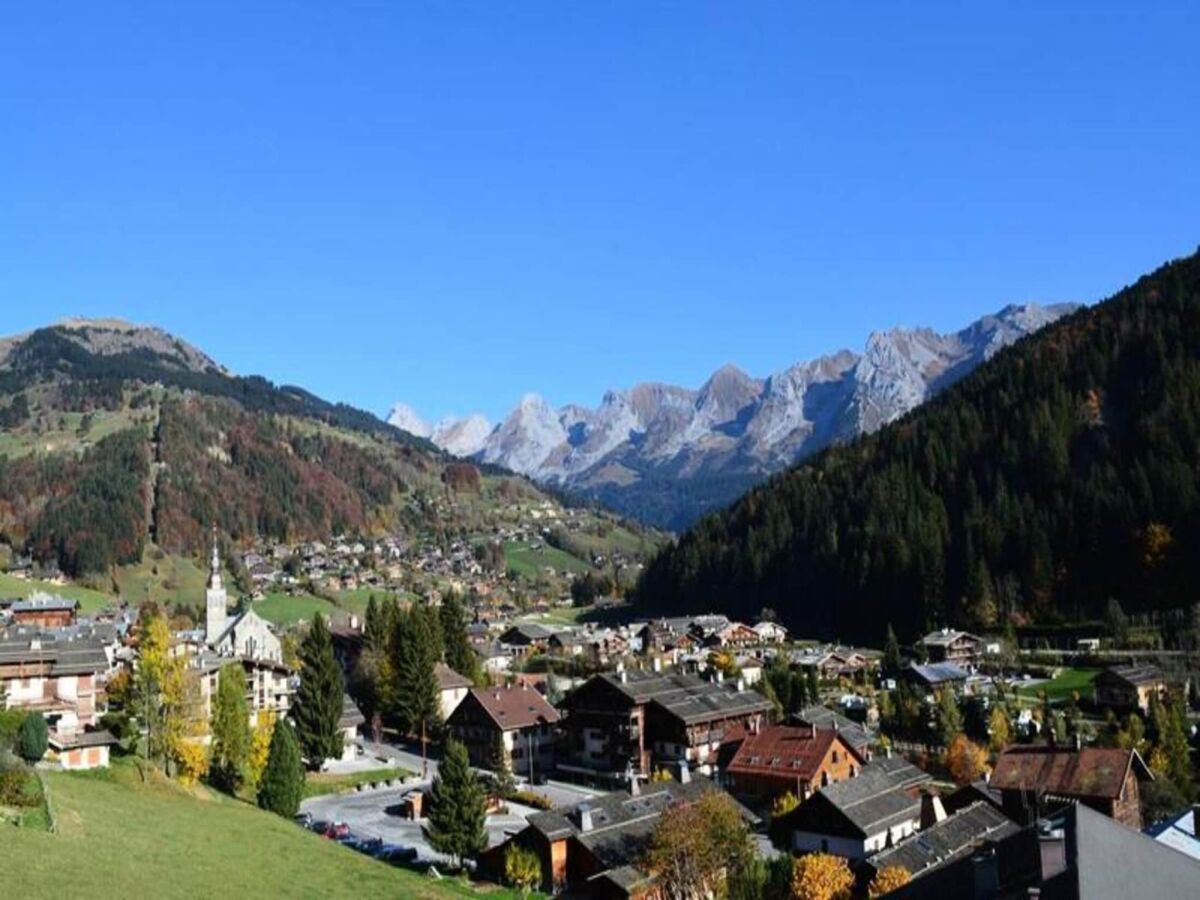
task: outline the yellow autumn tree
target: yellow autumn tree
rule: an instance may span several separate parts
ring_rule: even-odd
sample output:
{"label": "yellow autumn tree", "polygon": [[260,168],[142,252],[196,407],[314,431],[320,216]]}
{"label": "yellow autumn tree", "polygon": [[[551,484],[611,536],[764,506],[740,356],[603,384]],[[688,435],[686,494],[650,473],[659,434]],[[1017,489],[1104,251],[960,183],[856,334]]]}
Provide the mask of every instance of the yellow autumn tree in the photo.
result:
{"label": "yellow autumn tree", "polygon": [[188,664],[189,656],[176,656],[169,659],[163,673],[161,717],[161,740],[168,760],[174,764],[176,775],[185,783],[194,783],[208,773],[209,755],[204,739],[208,732],[208,720],[206,714],[200,672]]}
{"label": "yellow autumn tree", "polygon": [[946,765],[955,781],[961,785],[969,784],[981,778],[987,769],[987,751],[962,734],[958,734],[952,741],[946,753]]}
{"label": "yellow autumn tree", "polygon": [[989,716],[988,728],[989,734],[989,748],[994,752],[1001,752],[1011,742],[1011,727],[1008,715],[1002,707],[997,705],[992,710]]}
{"label": "yellow autumn tree", "polygon": [[257,713],[255,726],[252,733],[246,768],[246,785],[256,793],[269,758],[271,739],[275,728],[276,714],[271,710],[262,710]]}
{"label": "yellow autumn tree", "polygon": [[868,895],[871,900],[884,897],[889,893],[911,882],[911,873],[904,866],[888,866],[876,873],[868,888]]}
{"label": "yellow autumn tree", "polygon": [[775,798],[772,804],[772,817],[777,818],[781,817],[792,811],[800,804],[794,792],[789,791]]}
{"label": "yellow autumn tree", "polygon": [[854,884],[854,878],[845,859],[834,855],[823,853],[815,853],[798,858],[794,864],[792,890],[793,900],[850,900]]}

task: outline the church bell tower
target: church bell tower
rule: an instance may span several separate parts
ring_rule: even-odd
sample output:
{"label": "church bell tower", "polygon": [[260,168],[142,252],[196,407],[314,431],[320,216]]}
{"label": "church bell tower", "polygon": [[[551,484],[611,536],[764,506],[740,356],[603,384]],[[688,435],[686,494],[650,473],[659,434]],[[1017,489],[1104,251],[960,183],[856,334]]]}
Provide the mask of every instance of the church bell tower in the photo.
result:
{"label": "church bell tower", "polygon": [[212,535],[212,552],[210,574],[206,591],[206,618],[205,641],[212,646],[225,631],[227,626],[227,594],[222,584],[220,562],[217,539],[217,530],[214,524]]}

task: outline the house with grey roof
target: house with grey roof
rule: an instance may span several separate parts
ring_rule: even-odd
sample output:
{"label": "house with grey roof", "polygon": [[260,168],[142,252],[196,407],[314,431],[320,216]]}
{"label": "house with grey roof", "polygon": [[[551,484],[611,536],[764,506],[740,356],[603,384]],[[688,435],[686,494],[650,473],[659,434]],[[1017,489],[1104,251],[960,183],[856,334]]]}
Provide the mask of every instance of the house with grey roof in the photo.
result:
{"label": "house with grey roof", "polygon": [[[914,879],[938,867],[943,866],[970,854],[987,842],[994,842],[1018,833],[1020,827],[989,803],[978,801],[952,815],[933,814],[933,820],[915,834],[865,860],[863,864],[865,875],[871,877],[886,868],[897,866],[906,869]],[[937,802],[929,794],[922,798],[927,807],[934,807]]]}
{"label": "house with grey roof", "polygon": [[821,852],[842,856],[851,860],[860,860],[896,844],[918,831],[921,815],[921,791],[931,780],[931,776],[899,757],[876,758],[861,769],[856,777],[823,787],[795,809],[772,822],[772,833],[796,853]]}
{"label": "house with grey roof", "polygon": [[[684,768],[681,781],[652,782],[644,785],[634,782],[629,790],[608,794],[567,807],[530,815],[527,827],[506,842],[480,855],[480,869],[501,881],[507,848],[514,843],[534,852],[541,863],[542,879],[541,887],[544,892],[591,898],[639,898],[654,894],[653,877],[638,866],[661,816],[680,805],[692,803],[711,792],[720,792],[720,788],[706,778],[690,775]],[[756,816],[741,806],[739,810],[751,826],[759,824]]]}

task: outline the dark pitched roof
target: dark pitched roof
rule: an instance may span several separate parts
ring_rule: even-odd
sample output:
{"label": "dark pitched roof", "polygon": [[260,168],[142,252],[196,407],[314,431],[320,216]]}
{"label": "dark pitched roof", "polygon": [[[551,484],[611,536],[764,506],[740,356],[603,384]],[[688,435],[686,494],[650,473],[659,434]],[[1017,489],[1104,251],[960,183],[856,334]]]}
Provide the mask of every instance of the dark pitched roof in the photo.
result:
{"label": "dark pitched roof", "polygon": [[890,866],[901,866],[915,876],[934,867],[946,864],[970,852],[983,841],[996,841],[1018,832],[1021,828],[988,803],[978,802],[923,830],[893,847],[882,851],[870,859],[869,864],[876,872]]}
{"label": "dark pitched roof", "polygon": [[77,601],[57,596],[33,596],[29,598],[13,602],[10,609],[14,613],[47,611],[72,611],[77,609],[79,605]]}
{"label": "dark pitched roof", "polygon": [[49,735],[48,742],[52,748],[59,751],[101,746],[114,746],[120,742],[107,730],[96,730],[92,731],[78,732],[69,736],[61,735],[57,732],[53,732]]}
{"label": "dark pitched roof", "polygon": [[990,788],[998,790],[1036,790],[1062,796],[1114,800],[1121,795],[1126,775],[1132,765],[1144,777],[1153,778],[1137,751],[1089,747],[1078,750],[1064,747],[1014,746],[1000,754],[990,780]]}
{"label": "dark pitched roof", "polygon": [[[558,722],[560,717],[558,711],[537,691],[526,686],[511,686],[502,688],[472,688],[468,694],[487,714],[500,729],[505,731]],[[451,719],[455,718],[463,708],[462,704],[452,715]]]}
{"label": "dark pitched roof", "polygon": [[1112,680],[1118,680],[1134,686],[1159,684],[1164,680],[1162,672],[1155,665],[1132,665],[1108,668],[1102,671],[1097,675],[1097,679]]}
{"label": "dark pitched roof", "polygon": [[444,663],[439,661],[434,664],[434,675],[440,691],[444,691],[459,688],[467,688],[472,685],[472,681],[454,670]]}
{"label": "dark pitched roof", "polygon": [[857,750],[862,751],[869,747],[871,740],[871,734],[860,724],[835,711],[822,706],[809,706],[789,716],[789,724],[808,725],[821,729],[832,729],[837,731]]}
{"label": "dark pitched roof", "polygon": [[811,806],[815,813],[814,800],[834,808],[864,837],[875,834],[902,822],[918,818],[920,810],[919,787],[931,780],[931,776],[899,757],[878,759],[865,766],[856,777],[821,788],[813,797],[785,817],[786,824],[804,822]]}
{"label": "dark pitched roof", "polygon": [[912,664],[907,671],[915,678],[927,684],[934,685],[966,680],[968,673],[953,663],[934,663],[926,665],[920,665]]}
{"label": "dark pitched roof", "polygon": [[795,778],[810,781],[815,777],[822,761],[835,742],[853,751],[853,747],[836,731],[803,726],[775,725],[763,729],[757,734],[747,735],[726,768],[728,773],[763,775]]}
{"label": "dark pitched roof", "polygon": [[710,682],[693,675],[643,672],[626,672],[622,673],[605,673],[594,677],[602,679],[638,704],[654,702],[668,714],[687,724],[739,715],[765,712],[770,709],[770,702],[755,691],[743,688],[739,691],[737,684]]}
{"label": "dark pitched roof", "polygon": [[104,643],[95,638],[59,639],[52,633],[45,633],[33,638],[27,637],[0,639],[0,664],[43,664],[49,666],[49,674],[53,676],[63,675],[94,674],[105,671],[110,667]]}

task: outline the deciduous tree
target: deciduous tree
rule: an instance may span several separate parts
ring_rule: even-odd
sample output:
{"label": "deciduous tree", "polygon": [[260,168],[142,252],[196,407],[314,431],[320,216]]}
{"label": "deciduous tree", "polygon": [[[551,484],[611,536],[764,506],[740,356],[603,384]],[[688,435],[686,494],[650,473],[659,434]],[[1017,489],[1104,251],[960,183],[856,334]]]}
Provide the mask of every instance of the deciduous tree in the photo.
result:
{"label": "deciduous tree", "polygon": [[211,773],[214,783],[225,790],[235,793],[243,782],[250,746],[249,711],[246,698],[247,684],[243,668],[240,663],[235,662],[222,668],[219,675],[218,690],[213,703]]}
{"label": "deciduous tree", "polygon": [[870,884],[868,890],[868,895],[871,900],[885,896],[910,882],[912,877],[908,869],[902,866],[888,866],[877,872]]}
{"label": "deciduous tree", "polygon": [[752,840],[748,829],[735,803],[725,794],[713,791],[691,803],[681,804],[660,817],[651,838],[644,860],[645,868],[656,876],[664,897],[668,900],[683,900],[716,894],[723,878],[744,868],[754,857]]}
{"label": "deciduous tree", "polygon": [[844,858],[825,853],[814,853],[799,858],[795,861],[792,889],[793,900],[850,900],[854,884],[854,877],[850,870],[847,862]]}
{"label": "deciduous tree", "polygon": [[973,783],[983,776],[987,769],[987,752],[964,735],[960,734],[955,736],[946,752],[946,765],[955,781],[961,785]]}

